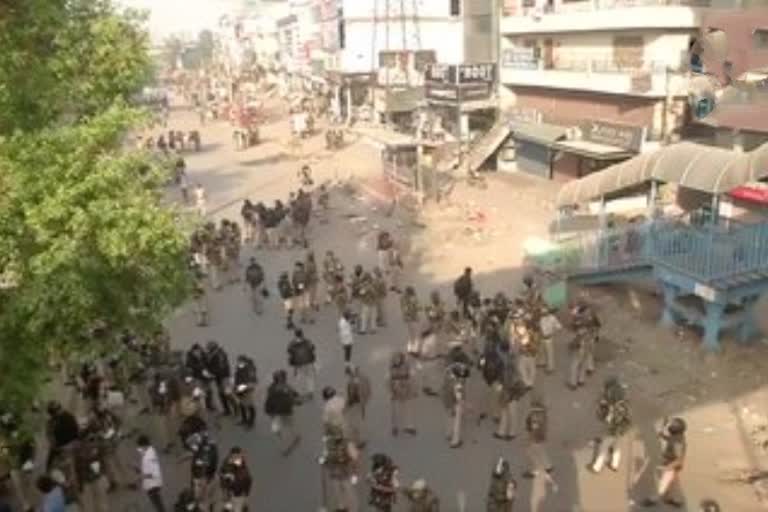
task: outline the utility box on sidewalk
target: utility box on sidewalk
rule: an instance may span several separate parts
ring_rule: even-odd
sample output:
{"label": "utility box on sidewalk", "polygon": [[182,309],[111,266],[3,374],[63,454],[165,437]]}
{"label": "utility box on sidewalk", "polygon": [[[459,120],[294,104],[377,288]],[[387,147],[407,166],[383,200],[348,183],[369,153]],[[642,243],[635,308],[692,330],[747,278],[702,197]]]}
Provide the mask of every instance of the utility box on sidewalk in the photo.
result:
{"label": "utility box on sidewalk", "polygon": [[534,239],[525,240],[523,245],[524,255],[523,261],[527,269],[535,275],[535,279],[540,287],[544,301],[551,307],[559,308],[567,303],[567,284],[564,270],[567,266],[566,262],[568,258],[559,245],[548,240]]}

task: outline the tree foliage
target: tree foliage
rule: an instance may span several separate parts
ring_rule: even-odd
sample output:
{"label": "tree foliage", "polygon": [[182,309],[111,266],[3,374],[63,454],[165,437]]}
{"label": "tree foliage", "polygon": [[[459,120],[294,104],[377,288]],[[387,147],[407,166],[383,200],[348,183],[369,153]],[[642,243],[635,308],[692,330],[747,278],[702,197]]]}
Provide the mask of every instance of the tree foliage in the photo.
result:
{"label": "tree foliage", "polygon": [[151,59],[148,53],[148,34],[142,27],[145,17],[132,9],[120,13],[109,0],[25,0],[0,9],[0,126],[0,135],[17,130],[35,130],[66,118],[79,119],[99,112],[109,107],[117,97],[129,97],[145,84],[151,73]]}
{"label": "tree foliage", "polygon": [[125,147],[126,134],[144,120],[143,114],[131,109],[122,100],[147,84],[151,65],[142,18],[134,12],[118,12],[109,0],[29,0],[0,4],[0,234],[0,406],[26,404],[38,395],[52,353],[90,352],[107,348],[106,341],[88,335],[99,322],[116,331],[131,330],[140,334],[156,330],[162,320],[189,295],[191,281],[186,266],[187,240],[179,212],[164,205],[161,197],[171,169],[150,155]]}
{"label": "tree foliage", "polygon": [[28,384],[45,372],[46,355],[53,349],[66,352],[96,348],[86,334],[100,321],[117,330],[130,329],[139,333],[152,332],[169,313],[184,300],[189,290],[189,277],[186,269],[187,241],[180,227],[180,218],[174,210],[162,206],[159,189],[168,176],[168,169],[146,155],[121,149],[122,134],[136,119],[134,113],[115,107],[83,124],[44,130],[36,134],[14,136],[0,144],[0,167],[3,171],[3,186],[0,198],[0,269],[13,276],[11,285],[0,293],[0,387],[2,398],[25,398],[29,389],[14,389],[18,381]]}

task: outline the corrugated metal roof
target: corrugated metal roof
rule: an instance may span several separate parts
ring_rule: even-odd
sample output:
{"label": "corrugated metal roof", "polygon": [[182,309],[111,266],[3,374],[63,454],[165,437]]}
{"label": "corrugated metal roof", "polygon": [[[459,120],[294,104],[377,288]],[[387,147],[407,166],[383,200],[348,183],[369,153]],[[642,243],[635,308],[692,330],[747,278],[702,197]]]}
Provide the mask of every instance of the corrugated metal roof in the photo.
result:
{"label": "corrugated metal roof", "polygon": [[513,138],[518,139],[529,140],[534,142],[538,142],[546,145],[550,145],[557,141],[565,138],[567,128],[562,126],[548,124],[544,123],[534,124],[533,123],[512,123],[512,128],[514,133]]}
{"label": "corrugated metal roof", "polygon": [[678,184],[683,187],[713,194],[722,194],[751,181],[755,181],[768,176],[768,142],[750,153],[740,153],[715,147],[686,142],[669,146],[651,153],[646,153],[566,184],[561,188],[556,203],[559,207],[583,203],[628,188],[650,181],[656,181]]}

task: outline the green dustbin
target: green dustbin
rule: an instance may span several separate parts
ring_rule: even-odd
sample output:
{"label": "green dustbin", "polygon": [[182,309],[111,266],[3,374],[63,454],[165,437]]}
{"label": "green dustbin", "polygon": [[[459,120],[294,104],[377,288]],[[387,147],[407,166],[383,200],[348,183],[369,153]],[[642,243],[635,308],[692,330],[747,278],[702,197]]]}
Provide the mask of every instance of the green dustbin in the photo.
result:
{"label": "green dustbin", "polygon": [[566,304],[567,300],[567,288],[565,280],[558,280],[550,283],[543,288],[542,293],[543,300],[551,307],[560,308]]}

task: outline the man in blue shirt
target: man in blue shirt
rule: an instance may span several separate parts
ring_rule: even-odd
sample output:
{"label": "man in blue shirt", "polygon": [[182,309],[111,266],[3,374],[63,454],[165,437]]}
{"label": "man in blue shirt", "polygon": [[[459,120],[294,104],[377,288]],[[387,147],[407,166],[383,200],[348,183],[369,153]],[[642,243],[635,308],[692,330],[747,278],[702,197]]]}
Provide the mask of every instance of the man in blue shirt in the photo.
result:
{"label": "man in blue shirt", "polygon": [[[55,483],[52,479],[46,476],[41,476],[37,481],[37,487],[41,494],[41,512],[66,512],[66,502],[62,488]],[[3,512],[1,508],[0,507],[0,512]]]}

